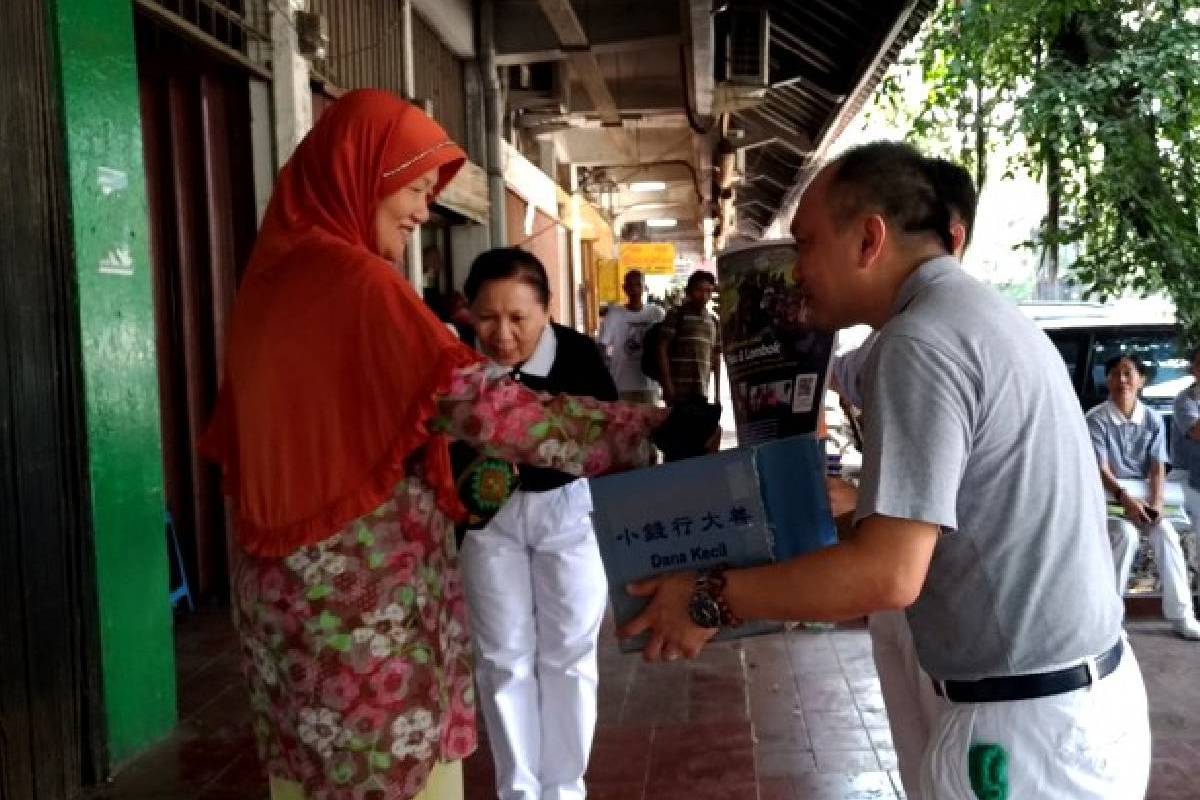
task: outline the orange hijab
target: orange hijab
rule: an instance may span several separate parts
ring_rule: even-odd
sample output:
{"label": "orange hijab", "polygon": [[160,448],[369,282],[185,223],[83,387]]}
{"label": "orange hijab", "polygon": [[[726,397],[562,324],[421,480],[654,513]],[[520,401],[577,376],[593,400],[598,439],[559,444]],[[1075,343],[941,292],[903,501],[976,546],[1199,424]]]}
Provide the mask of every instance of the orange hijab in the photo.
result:
{"label": "orange hijab", "polygon": [[239,543],[250,554],[278,556],[321,540],[382,504],[408,469],[411,456],[423,446],[424,478],[436,493],[439,506],[454,518],[461,515],[444,438],[431,436],[424,424],[435,412],[435,395],[449,383],[451,371],[478,360],[428,309],[396,267],[375,254],[374,214],[378,201],[436,168],[440,174],[432,195],[436,195],[463,165],[466,155],[423,112],[383,91],[352,91],[328,108],[281,172],[234,305],[227,347],[224,380],[210,427],[200,441],[203,452],[223,466],[225,492],[231,495]]}

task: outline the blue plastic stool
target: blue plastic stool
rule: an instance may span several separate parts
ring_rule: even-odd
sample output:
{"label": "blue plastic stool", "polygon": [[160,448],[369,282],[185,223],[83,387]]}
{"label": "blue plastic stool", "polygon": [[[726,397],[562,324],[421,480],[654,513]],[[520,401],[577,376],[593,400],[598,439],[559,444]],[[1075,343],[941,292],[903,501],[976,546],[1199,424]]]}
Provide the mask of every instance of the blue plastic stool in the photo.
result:
{"label": "blue plastic stool", "polygon": [[169,598],[173,610],[181,599],[186,599],[188,610],[194,612],[194,604],[189,585],[186,570],[172,517],[168,510],[164,514],[165,524],[179,574],[182,583],[177,587],[170,589]]}

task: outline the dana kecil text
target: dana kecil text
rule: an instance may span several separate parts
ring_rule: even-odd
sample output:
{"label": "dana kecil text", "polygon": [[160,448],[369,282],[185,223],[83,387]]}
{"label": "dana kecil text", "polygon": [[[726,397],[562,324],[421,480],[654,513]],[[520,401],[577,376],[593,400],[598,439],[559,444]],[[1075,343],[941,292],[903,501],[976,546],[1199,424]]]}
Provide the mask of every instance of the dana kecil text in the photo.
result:
{"label": "dana kecil text", "polygon": [[691,563],[705,563],[728,557],[727,545],[723,542],[710,547],[699,546],[678,553],[662,555],[653,553],[650,558],[652,569],[659,570],[664,568],[685,566]]}

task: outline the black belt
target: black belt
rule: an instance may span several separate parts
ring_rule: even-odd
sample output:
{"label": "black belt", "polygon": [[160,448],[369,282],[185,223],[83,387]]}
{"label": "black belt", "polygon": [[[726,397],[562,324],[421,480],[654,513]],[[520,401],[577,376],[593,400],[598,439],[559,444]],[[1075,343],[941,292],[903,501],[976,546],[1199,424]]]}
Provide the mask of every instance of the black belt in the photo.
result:
{"label": "black belt", "polygon": [[576,480],[577,476],[550,468],[519,465],[517,469],[519,484],[518,488],[526,492],[538,493],[552,491],[560,488]]}
{"label": "black belt", "polygon": [[1119,664],[1123,651],[1123,640],[1119,639],[1111,648],[1101,655],[1075,666],[1047,673],[987,678],[974,681],[933,681],[935,692],[953,702],[964,703],[1006,702],[1057,695],[1085,687],[1104,678],[1113,672]]}

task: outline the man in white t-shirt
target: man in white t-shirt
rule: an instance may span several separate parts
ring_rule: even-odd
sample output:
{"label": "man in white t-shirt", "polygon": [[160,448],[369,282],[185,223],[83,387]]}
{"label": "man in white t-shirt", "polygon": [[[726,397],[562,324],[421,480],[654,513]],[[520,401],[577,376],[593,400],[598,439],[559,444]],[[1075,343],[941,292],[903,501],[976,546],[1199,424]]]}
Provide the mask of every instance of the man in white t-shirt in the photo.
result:
{"label": "man in white t-shirt", "polygon": [[632,269],[624,276],[623,287],[627,300],[625,306],[613,305],[608,310],[601,325],[598,339],[622,401],[654,405],[658,400],[658,388],[656,382],[644,374],[641,367],[643,340],[647,329],[665,318],[665,311],[662,307],[644,302],[645,283],[643,273]]}

